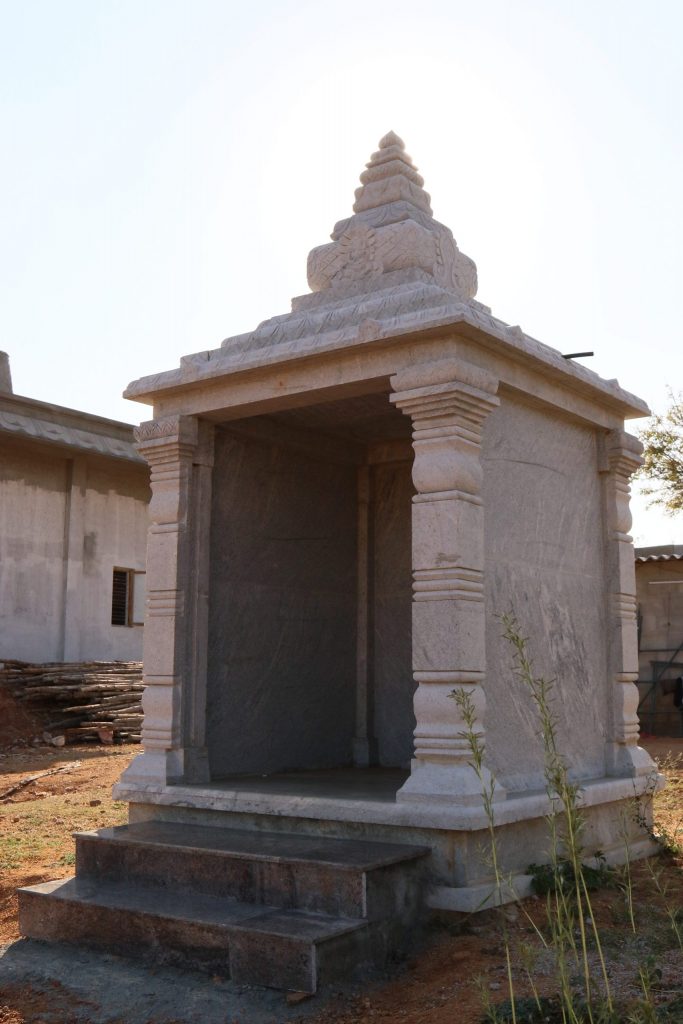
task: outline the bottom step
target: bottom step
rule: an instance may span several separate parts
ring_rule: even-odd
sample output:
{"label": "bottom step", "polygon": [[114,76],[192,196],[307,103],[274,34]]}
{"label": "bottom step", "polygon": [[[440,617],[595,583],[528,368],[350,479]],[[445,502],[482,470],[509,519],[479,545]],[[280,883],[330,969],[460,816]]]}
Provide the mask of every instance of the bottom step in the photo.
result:
{"label": "bottom step", "polygon": [[332,917],[294,910],[284,910],[207,895],[170,892],[72,877],[19,889],[20,934],[35,939],[85,944],[123,953],[145,952],[158,961],[227,975],[237,983],[264,986],[314,993],[323,981],[347,975],[370,959],[369,932],[367,921]]}

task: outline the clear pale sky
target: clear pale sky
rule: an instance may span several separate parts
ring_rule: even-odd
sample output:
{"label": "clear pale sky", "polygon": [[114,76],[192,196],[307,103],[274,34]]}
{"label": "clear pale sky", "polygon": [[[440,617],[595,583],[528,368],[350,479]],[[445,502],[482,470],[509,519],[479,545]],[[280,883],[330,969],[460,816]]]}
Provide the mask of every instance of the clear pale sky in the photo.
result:
{"label": "clear pale sky", "polygon": [[[667,385],[681,390],[680,300],[683,282],[683,67],[683,5],[677,0],[461,0],[305,2],[187,0],[0,0],[0,347],[10,353],[15,392],[135,423],[149,417],[149,409],[119,398],[128,380],[177,365],[180,355],[209,347],[289,308],[290,297],[305,292],[307,250],[326,240],[336,220],[349,214],[359,173],[384,132],[397,130],[424,176],[436,217],[452,228],[460,247],[479,264],[479,297],[496,315],[563,351],[595,350],[589,366],[664,409]],[[636,496],[634,533],[637,543],[683,543],[683,519],[653,514]]]}

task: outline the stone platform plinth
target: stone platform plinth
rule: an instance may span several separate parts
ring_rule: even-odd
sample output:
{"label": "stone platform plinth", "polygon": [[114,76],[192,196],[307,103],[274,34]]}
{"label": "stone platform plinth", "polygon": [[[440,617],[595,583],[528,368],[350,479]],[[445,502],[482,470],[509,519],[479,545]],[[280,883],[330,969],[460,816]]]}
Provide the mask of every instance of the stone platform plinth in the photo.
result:
{"label": "stone platform plinth", "polygon": [[[140,824],[177,823],[210,831],[226,829],[261,835],[267,832],[289,838],[293,833],[312,842],[357,841],[373,846],[375,841],[402,849],[427,848],[430,854],[424,865],[423,901],[426,909],[471,913],[530,894],[529,864],[550,861],[550,839],[547,817],[554,809],[545,790],[509,793],[495,804],[494,814],[498,861],[510,885],[498,894],[491,867],[489,821],[482,804],[463,806],[454,801],[396,800],[396,792],[407,775],[401,770],[371,768],[278,773],[268,777],[246,776],[229,778],[204,786],[135,785],[121,781],[115,788],[115,798],[130,803],[130,820]],[[578,798],[584,818],[583,845],[587,862],[599,852],[611,865],[657,853],[657,847],[637,817],[651,822],[651,794],[663,785],[663,777],[656,774],[638,779],[605,777],[584,781]]]}

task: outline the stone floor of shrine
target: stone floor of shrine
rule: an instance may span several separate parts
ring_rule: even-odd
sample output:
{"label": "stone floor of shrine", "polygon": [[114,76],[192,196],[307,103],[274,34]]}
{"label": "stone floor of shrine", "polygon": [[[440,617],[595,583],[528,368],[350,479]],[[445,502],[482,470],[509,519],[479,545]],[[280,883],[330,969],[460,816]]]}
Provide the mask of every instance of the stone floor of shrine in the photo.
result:
{"label": "stone floor of shrine", "polygon": [[348,767],[332,769],[283,772],[269,775],[234,775],[215,780],[202,788],[266,796],[309,797],[324,797],[337,800],[366,801],[385,803],[394,803],[396,794],[410,774],[408,770],[372,766],[361,768]]}

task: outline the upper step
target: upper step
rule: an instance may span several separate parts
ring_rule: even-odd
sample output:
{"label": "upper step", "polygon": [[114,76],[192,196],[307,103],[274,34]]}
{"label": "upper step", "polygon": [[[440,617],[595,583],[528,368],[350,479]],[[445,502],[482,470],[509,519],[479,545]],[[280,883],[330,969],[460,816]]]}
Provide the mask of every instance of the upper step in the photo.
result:
{"label": "upper step", "polygon": [[246,902],[354,918],[397,918],[407,920],[415,917],[418,900],[420,860],[431,851],[426,847],[210,827],[163,822],[146,822],[76,834],[76,868],[78,877],[125,882],[231,898]]}

